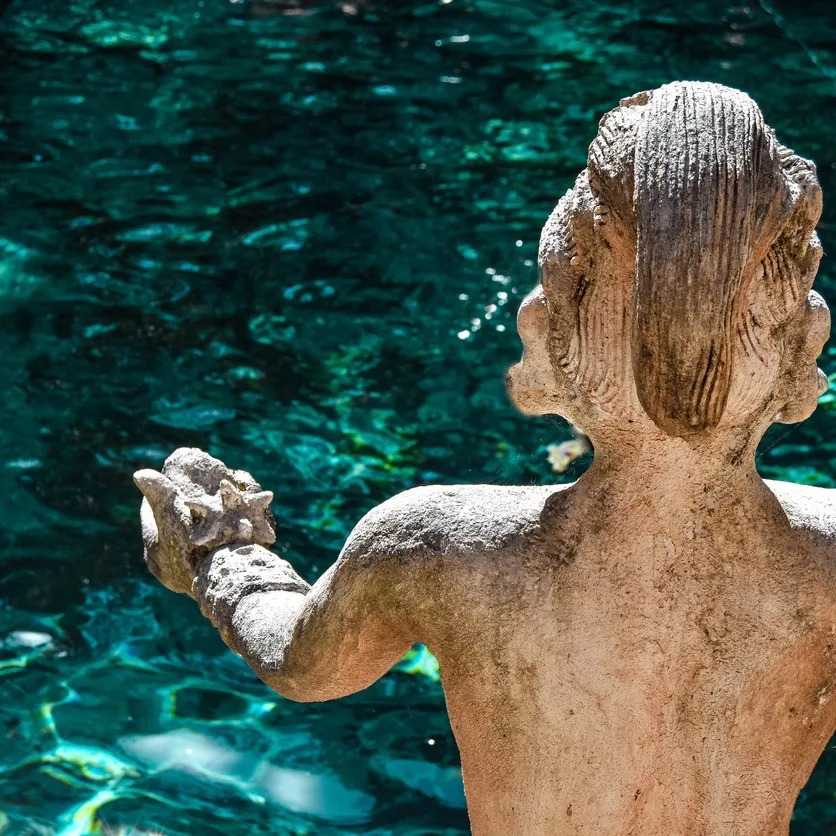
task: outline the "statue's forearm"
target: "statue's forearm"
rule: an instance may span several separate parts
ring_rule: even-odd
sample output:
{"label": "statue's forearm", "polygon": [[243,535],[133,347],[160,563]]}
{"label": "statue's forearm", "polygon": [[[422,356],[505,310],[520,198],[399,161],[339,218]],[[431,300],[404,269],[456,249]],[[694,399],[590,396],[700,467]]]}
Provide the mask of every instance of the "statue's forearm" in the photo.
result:
{"label": "statue's forearm", "polygon": [[337,563],[311,588],[287,562],[260,546],[229,546],[212,552],[201,564],[192,589],[204,615],[212,621],[227,645],[241,656],[264,682],[284,696],[299,701],[317,701],[335,698],[365,688],[388,670],[408,649],[412,642],[393,633],[385,613],[370,612],[367,601],[374,596],[375,581],[369,577],[360,579],[345,560]]}
{"label": "statue's forearm", "polygon": [[155,576],[171,590],[192,595],[230,648],[239,653],[262,680],[285,696],[300,701],[328,700],[365,688],[385,673],[408,650],[413,640],[411,623],[404,615],[401,596],[395,591],[402,587],[402,562],[374,544],[374,525],[360,523],[335,564],[311,587],[285,561],[265,548],[275,542],[274,522],[268,507],[273,494],[263,490],[248,472],[230,470],[224,463],[197,449],[180,448],[166,460],[162,472],[142,469],[133,477],[143,493],[142,527],[146,562]]}

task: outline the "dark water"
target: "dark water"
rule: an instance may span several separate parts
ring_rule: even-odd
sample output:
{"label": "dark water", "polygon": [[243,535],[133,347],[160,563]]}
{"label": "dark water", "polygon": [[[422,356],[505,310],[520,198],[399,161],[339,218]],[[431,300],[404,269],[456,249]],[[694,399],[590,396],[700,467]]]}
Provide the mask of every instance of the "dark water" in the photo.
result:
{"label": "dark water", "polygon": [[[821,234],[826,252],[836,247],[836,8],[829,2],[630,2],[453,0],[438,2],[155,0],[3,0],[0,83],[0,489],[0,770],[0,832],[7,834],[410,834],[466,833],[458,763],[431,657],[419,654],[366,692],[330,705],[294,705],[269,692],[223,645],[193,604],[150,583],[141,562],[133,469],[157,465],[177,445],[197,445],[254,474],[275,493],[281,550],[311,581],[330,563],[351,526],[368,508],[401,489],[428,482],[532,482],[553,480],[544,448],[569,436],[562,421],[522,419],[502,393],[503,371],[519,354],[512,317],[520,298],[535,281],[536,242],[545,216],[581,167],[599,116],[622,96],[681,77],[720,81],[751,92],[785,143],[817,161],[826,199]],[[836,487],[836,443],[827,402],[809,423],[770,435],[759,463],[764,474]],[[836,833],[836,756],[826,754],[797,808],[793,836]],[[825,259],[818,287],[834,301],[833,266]]]}

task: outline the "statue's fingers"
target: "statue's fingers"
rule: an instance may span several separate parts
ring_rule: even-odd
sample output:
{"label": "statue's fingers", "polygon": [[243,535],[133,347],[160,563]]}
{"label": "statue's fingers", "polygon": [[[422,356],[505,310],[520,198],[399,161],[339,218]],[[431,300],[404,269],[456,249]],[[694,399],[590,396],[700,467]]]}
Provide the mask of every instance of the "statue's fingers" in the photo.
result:
{"label": "statue's fingers", "polygon": [[133,478],[135,483],[152,507],[161,507],[170,502],[177,495],[177,489],[173,482],[161,473],[150,469],[144,469],[134,473]]}

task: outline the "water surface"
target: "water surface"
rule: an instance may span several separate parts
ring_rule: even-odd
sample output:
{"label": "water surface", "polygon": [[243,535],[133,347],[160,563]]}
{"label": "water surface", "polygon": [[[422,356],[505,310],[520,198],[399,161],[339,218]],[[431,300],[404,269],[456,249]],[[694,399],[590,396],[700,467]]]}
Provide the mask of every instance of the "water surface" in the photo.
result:
{"label": "water surface", "polygon": [[[133,469],[159,465],[177,445],[197,445],[254,474],[275,493],[281,552],[311,581],[329,565],[350,528],[368,508],[404,488],[432,482],[532,483],[576,478],[585,461],[563,478],[550,473],[545,446],[569,437],[565,423],[517,416],[503,395],[502,374],[519,353],[513,313],[534,282],[537,238],[551,207],[581,169],[599,117],[623,96],[679,78],[712,80],[744,88],[758,100],[783,142],[816,160],[825,192],[824,249],[834,249],[836,138],[836,14],[830,2],[632,2],[449,0],[415,1],[3,0],[0,104],[0,390],[5,394],[0,436],[0,771],[1,832],[11,834],[163,833],[169,836],[281,834],[465,834],[466,822],[458,763],[432,658],[420,651],[368,691],[330,705],[295,705],[268,691],[223,644],[193,604],[151,583],[142,566]],[[759,462],[763,474],[836,487],[836,442],[827,403],[810,422],[770,433]],[[797,807],[793,836],[836,833],[836,757],[826,755]],[[826,258],[818,287],[833,300],[833,268]]]}

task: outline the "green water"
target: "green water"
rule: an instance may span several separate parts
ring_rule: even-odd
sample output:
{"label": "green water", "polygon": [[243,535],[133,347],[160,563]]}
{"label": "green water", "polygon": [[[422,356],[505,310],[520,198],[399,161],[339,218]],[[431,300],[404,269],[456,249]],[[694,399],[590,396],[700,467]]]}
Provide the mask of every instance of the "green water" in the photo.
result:
{"label": "green water", "polygon": [[[255,834],[463,834],[467,831],[458,761],[431,658],[420,652],[367,691],[334,704],[295,705],[268,691],[223,645],[193,604],[152,584],[142,565],[133,469],[158,465],[175,446],[197,445],[254,474],[275,493],[280,549],[310,581],[330,563],[351,526],[368,508],[403,488],[430,482],[541,482],[553,480],[545,445],[569,437],[563,421],[520,418],[504,398],[502,375],[519,354],[513,312],[534,282],[538,229],[583,162],[599,116],[625,95],[678,78],[713,80],[744,88],[758,100],[783,142],[817,161],[825,194],[824,249],[836,248],[836,10],[830,2],[632,2],[444,0],[437,2],[157,0],[3,0],[0,39],[0,383],[4,405],[0,425],[0,818],[2,834],[141,834],[251,836]],[[759,463],[764,474],[836,487],[836,441],[828,402],[807,424],[769,434]],[[792,836],[836,834],[836,756],[825,755],[797,808]],[[826,258],[818,287],[833,301],[834,269]],[[822,366],[836,372],[830,351]]]}

